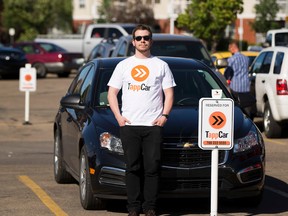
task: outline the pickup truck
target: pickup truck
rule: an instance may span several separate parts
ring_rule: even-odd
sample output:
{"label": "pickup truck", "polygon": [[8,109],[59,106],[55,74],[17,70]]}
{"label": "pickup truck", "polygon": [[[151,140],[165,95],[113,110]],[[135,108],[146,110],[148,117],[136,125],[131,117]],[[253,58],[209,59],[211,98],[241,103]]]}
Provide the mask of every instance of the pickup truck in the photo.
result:
{"label": "pickup truck", "polygon": [[287,75],[288,67],[288,47],[280,46],[276,46],[263,49],[257,57],[251,66],[249,74],[250,74],[251,84],[255,92],[257,102],[256,103],[256,107],[258,116],[263,116],[263,126],[266,137],[271,138],[280,138],[282,135],[287,136],[288,117],[287,106],[288,108],[288,73]]}
{"label": "pickup truck", "polygon": [[265,47],[272,46],[270,47],[279,46],[287,46],[288,44],[288,30],[287,28],[283,28],[281,29],[273,29],[268,31],[266,35],[265,43]]}
{"label": "pickup truck", "polygon": [[104,24],[92,24],[88,25],[84,33],[84,34],[57,35],[38,35],[34,42],[48,42],[53,43],[64,48],[69,52],[81,52],[86,60],[87,58],[93,48],[103,40],[103,39],[108,38],[118,39],[120,37],[124,35],[132,34],[132,32],[136,24],[117,24],[108,23]]}

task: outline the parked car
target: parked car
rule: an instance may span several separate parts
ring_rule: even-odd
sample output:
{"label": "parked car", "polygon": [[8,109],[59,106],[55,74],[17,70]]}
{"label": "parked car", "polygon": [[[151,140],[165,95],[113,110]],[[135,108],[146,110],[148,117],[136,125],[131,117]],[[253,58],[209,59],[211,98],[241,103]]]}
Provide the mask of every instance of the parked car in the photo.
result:
{"label": "parked car", "polygon": [[[152,55],[157,56],[170,56],[188,58],[193,58],[202,61],[210,67],[215,69],[214,65],[208,51],[199,39],[190,36],[182,35],[170,34],[166,34],[154,33],[153,36],[153,46],[151,47],[151,51]],[[117,43],[115,48],[111,56],[114,57],[121,57],[130,56],[134,55],[135,49],[131,42],[132,40],[132,34],[127,36],[122,36]]]}
{"label": "parked car", "polygon": [[0,46],[0,76],[3,78],[8,78],[19,77],[20,68],[25,67],[25,64],[28,63],[28,62],[25,56],[25,53],[17,49],[2,46],[1,48]]}
{"label": "parked car", "polygon": [[86,60],[87,63],[95,58],[100,58],[111,57],[111,55],[115,47],[116,42],[112,39],[105,39],[94,47]]}
{"label": "parked car", "polygon": [[38,35],[35,41],[40,42],[48,42],[56,44],[62,47],[71,52],[81,52],[86,59],[93,48],[104,39],[110,38],[117,39],[123,35],[132,34],[133,29],[135,28],[137,24],[131,23],[93,23],[89,24],[85,30],[84,34],[52,35]]}
{"label": "parked car", "polygon": [[[119,136],[119,126],[109,106],[107,99],[107,84],[116,65],[122,58],[104,58],[96,59],[84,65],[71,84],[66,95],[60,100],[60,106],[55,118],[54,127],[54,174],[56,182],[63,183],[78,181],[80,189],[80,200],[84,209],[101,208],[107,199],[126,199],[125,180],[125,165],[122,146]],[[231,94],[208,66],[197,60],[171,57],[160,57],[169,64],[177,84],[175,88],[175,98],[172,111],[164,128],[164,136],[161,179],[160,186],[160,197],[175,197],[179,198],[210,197],[211,173],[211,150],[201,150],[198,145],[198,111],[199,99],[203,97],[211,97],[211,89],[223,89],[223,98],[232,98]],[[235,103],[234,112],[234,149],[219,151],[219,197],[234,198],[243,198],[244,202],[257,205],[261,200],[264,184],[265,168],[265,147],[261,133],[252,121],[242,112],[237,103]],[[121,97],[119,101],[121,107]]]}
{"label": "parked car", "polygon": [[[233,55],[231,54],[233,53],[226,51],[224,52],[216,52],[211,55],[212,59],[212,60],[217,67],[216,62],[219,59],[226,59],[226,60]],[[241,51],[241,53],[249,58],[249,65],[250,67],[256,57],[258,56],[259,52],[255,51]],[[219,70],[223,75],[226,68],[223,68],[219,69]]]}
{"label": "parked car", "polygon": [[254,90],[255,89],[254,93],[256,97],[256,109],[259,116],[263,116],[263,123],[264,131],[265,135],[269,138],[275,138],[283,136],[283,132],[287,134],[287,130],[284,129],[288,127],[288,114],[287,110],[288,104],[288,72],[288,47],[278,47],[276,46],[263,49],[252,65],[249,73]]}
{"label": "parked car", "polygon": [[31,65],[36,68],[38,78],[45,78],[48,73],[54,73],[58,75],[58,77],[68,77],[72,70],[77,70],[83,65],[84,59],[82,53],[74,53],[68,52],[63,48],[52,43],[42,42],[20,42],[14,44],[14,47],[23,51],[26,55],[26,57]]}

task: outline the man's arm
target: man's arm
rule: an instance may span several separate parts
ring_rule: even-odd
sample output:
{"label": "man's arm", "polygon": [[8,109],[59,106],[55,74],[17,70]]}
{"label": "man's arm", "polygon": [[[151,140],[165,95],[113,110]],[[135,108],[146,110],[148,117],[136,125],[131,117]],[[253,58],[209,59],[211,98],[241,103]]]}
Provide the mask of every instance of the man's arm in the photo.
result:
{"label": "man's arm", "polygon": [[172,108],[174,99],[174,88],[172,87],[170,88],[164,89],[165,100],[164,103],[163,111],[162,113],[163,115],[156,119],[152,124],[155,125],[163,127],[167,120],[167,117],[164,115],[169,115],[170,112]]}
{"label": "man's arm", "polygon": [[118,100],[117,96],[119,92],[119,89],[115,88],[110,86],[108,91],[108,95],[107,97],[109,104],[110,107],[120,127],[121,126],[125,126],[125,124],[126,122],[130,124],[130,121],[121,115],[120,108],[119,110]]}
{"label": "man's arm", "polygon": [[169,114],[171,111],[173,105],[174,99],[174,88],[172,87],[170,88],[164,89],[165,101],[164,100],[163,114]]}

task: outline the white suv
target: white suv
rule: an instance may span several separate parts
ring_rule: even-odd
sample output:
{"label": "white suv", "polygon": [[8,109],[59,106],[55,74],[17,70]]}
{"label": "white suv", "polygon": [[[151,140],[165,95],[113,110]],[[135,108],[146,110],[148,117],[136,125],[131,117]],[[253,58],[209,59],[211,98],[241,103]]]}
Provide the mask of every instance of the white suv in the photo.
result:
{"label": "white suv", "polygon": [[270,47],[262,50],[258,56],[253,63],[250,69],[252,87],[255,83],[256,105],[257,113],[263,116],[263,121],[264,131],[265,135],[269,138],[275,138],[280,137],[283,133],[284,129],[287,125],[288,119],[288,90],[287,86],[288,78],[288,47],[282,47]]}

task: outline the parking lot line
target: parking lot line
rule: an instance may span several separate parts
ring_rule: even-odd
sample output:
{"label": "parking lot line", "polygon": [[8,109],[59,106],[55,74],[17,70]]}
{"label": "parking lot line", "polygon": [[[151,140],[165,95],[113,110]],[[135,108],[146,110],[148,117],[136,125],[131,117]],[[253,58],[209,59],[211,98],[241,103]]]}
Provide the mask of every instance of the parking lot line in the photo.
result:
{"label": "parking lot line", "polygon": [[58,216],[68,216],[68,214],[63,211],[52,199],[46,192],[31,179],[27,176],[23,175],[18,177],[21,182],[32,190],[45,205],[49,208],[51,212]]}
{"label": "parking lot line", "polygon": [[270,139],[266,138],[263,140],[265,140],[269,142],[281,145],[286,145],[286,143],[278,141],[274,139]]}

